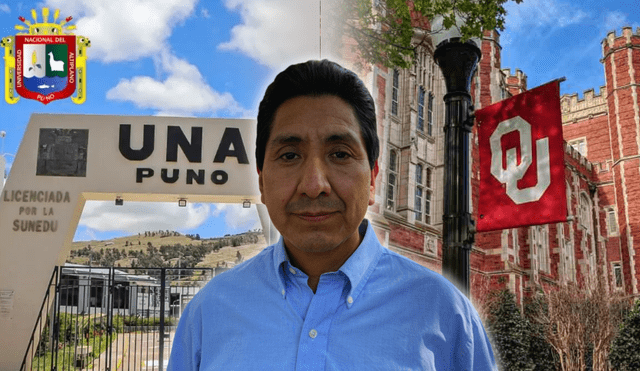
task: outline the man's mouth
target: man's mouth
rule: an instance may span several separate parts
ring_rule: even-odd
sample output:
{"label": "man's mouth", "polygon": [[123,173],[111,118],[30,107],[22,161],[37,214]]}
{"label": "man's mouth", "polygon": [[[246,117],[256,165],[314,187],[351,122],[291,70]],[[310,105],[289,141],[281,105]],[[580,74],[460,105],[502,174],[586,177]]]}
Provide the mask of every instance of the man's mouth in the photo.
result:
{"label": "man's mouth", "polygon": [[306,221],[314,222],[318,222],[323,221],[333,216],[336,212],[334,211],[315,211],[313,212],[298,212],[294,213],[295,216]]}

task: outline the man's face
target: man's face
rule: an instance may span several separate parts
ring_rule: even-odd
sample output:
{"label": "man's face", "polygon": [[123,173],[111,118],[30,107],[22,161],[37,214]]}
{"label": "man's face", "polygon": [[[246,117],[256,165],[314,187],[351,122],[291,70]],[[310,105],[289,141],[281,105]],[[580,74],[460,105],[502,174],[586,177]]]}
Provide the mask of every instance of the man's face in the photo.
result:
{"label": "man's face", "polygon": [[262,202],[266,205],[274,225],[281,233],[288,249],[296,249],[308,252],[327,252],[337,248],[355,249],[361,243],[357,229],[365,215],[368,205],[373,205],[375,198],[374,180],[377,173],[377,162],[372,171],[369,166],[366,148],[358,122],[350,105],[336,96],[326,96],[314,97],[302,96],[285,101],[276,111],[267,143],[263,168],[259,175],[259,185]]}

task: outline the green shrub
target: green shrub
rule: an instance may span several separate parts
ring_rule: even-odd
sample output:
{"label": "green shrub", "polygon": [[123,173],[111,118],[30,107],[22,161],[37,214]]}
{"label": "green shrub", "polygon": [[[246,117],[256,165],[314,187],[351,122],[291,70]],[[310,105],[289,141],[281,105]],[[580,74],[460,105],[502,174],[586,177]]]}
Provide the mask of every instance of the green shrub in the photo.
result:
{"label": "green shrub", "polygon": [[[118,324],[122,324],[122,326],[134,327],[135,326],[160,326],[160,317],[138,317],[133,315],[131,316],[114,316],[114,324],[116,321],[115,317],[118,317]],[[177,323],[174,318],[169,316],[165,316],[164,321],[164,326],[173,326]]]}
{"label": "green shrub", "polygon": [[533,363],[529,353],[529,332],[527,321],[523,318],[517,305],[513,294],[507,290],[503,290],[492,294],[496,296],[489,307],[489,314],[487,322],[487,331],[491,334],[495,356],[502,370],[533,370]]}
{"label": "green shrub", "polygon": [[640,300],[638,300],[632,310],[628,314],[621,325],[619,333],[612,343],[609,355],[609,359],[614,369],[619,371],[634,370],[640,370]]}

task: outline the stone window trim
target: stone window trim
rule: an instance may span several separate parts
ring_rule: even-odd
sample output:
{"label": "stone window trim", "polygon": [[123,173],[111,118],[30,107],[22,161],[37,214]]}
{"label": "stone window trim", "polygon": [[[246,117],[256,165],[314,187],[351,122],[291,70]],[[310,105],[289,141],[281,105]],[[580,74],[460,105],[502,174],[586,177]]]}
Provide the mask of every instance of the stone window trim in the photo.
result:
{"label": "stone window trim", "polygon": [[425,126],[425,97],[426,91],[423,86],[418,86],[418,93],[417,116],[417,131],[424,134]]}
{"label": "stone window trim", "polygon": [[415,175],[414,211],[415,221],[420,223],[423,225],[433,225],[433,216],[432,212],[433,196],[433,168],[425,163],[421,162],[415,165],[416,170]]}
{"label": "stone window trim", "polygon": [[513,228],[512,230],[511,228],[512,240],[512,245],[514,256],[514,260],[516,264],[520,263],[519,255],[520,249],[519,250],[518,232],[518,228]]}
{"label": "stone window trim", "polygon": [[562,275],[562,279],[566,282],[576,282],[576,277],[575,252],[573,240],[568,237],[564,236],[564,223],[558,223],[557,225],[559,233],[559,243],[561,250],[561,254],[559,263],[563,271],[558,273]]}
{"label": "stone window trim", "polygon": [[549,240],[548,225],[537,225],[530,227],[530,236],[532,255],[537,264],[531,266],[538,267],[538,270],[548,274],[550,271]]}
{"label": "stone window trim", "polygon": [[386,182],[387,191],[386,196],[386,203],[385,208],[395,213],[396,209],[397,196],[398,178],[398,167],[399,169],[398,160],[398,150],[392,147],[389,152],[389,157],[388,170]]}
{"label": "stone window trim", "polygon": [[[420,169],[423,170],[418,183],[418,178],[416,178],[417,187],[416,189],[416,193],[420,192],[421,198],[421,209],[424,217],[419,220],[420,221],[427,225],[432,225],[433,223],[432,213],[433,193],[433,168],[425,164],[420,164]],[[417,191],[419,187],[420,191]]]}
{"label": "stone window trim", "polygon": [[572,193],[570,183],[565,181],[566,191],[567,211],[568,217],[572,217],[573,216],[572,209]]}
{"label": "stone window trim", "polygon": [[614,207],[606,207],[605,210],[605,217],[607,229],[608,236],[619,236],[619,228],[617,214],[617,209]]}
{"label": "stone window trim", "polygon": [[425,192],[425,206],[424,210],[425,216],[425,223],[429,225],[433,225],[433,215],[432,211],[433,203],[433,185],[434,171],[431,166],[425,166],[425,181],[424,183],[426,191]]}
{"label": "stone window trim", "polygon": [[572,147],[580,153],[583,157],[587,157],[588,152],[587,149],[587,141],[586,136],[582,136],[584,137],[575,138],[571,140],[569,140],[567,144]]}
{"label": "stone window trim", "polygon": [[392,74],[392,87],[391,112],[392,116],[398,116],[399,100],[400,88],[399,90],[400,80],[400,74],[399,70],[395,67]]}
{"label": "stone window trim", "polygon": [[425,223],[429,225],[433,225],[432,209],[433,203],[433,193],[431,189],[427,189],[425,192],[425,211],[424,209],[425,217]]}
{"label": "stone window trim", "polygon": [[585,230],[587,234],[591,235],[593,233],[592,212],[592,204],[590,199],[588,195],[584,192],[580,192],[578,208],[578,217],[579,225]]}
{"label": "stone window trim", "polygon": [[414,209],[415,215],[415,220],[422,222],[423,220],[423,214],[422,209],[424,189],[423,182],[423,165],[419,163],[415,167],[415,180],[416,184],[415,195]]}
{"label": "stone window trim", "polygon": [[434,118],[434,106],[433,108],[434,102],[434,94],[430,91],[428,95],[427,110],[427,135],[431,137],[433,136]]}
{"label": "stone window trim", "polygon": [[624,276],[622,266],[620,262],[612,262],[611,265],[612,265],[613,281],[613,286],[615,290],[620,290],[620,291],[624,290]]}

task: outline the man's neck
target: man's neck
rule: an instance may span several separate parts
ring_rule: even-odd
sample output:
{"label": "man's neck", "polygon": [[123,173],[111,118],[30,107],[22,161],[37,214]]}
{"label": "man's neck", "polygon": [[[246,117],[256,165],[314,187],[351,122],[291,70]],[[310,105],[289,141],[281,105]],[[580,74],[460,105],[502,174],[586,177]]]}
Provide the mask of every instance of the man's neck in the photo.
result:
{"label": "man's neck", "polygon": [[285,241],[285,247],[290,260],[291,264],[305,273],[308,277],[308,285],[315,294],[320,276],[325,273],[337,271],[348,259],[356,250],[363,240],[363,236],[356,230],[357,239],[351,241],[349,239],[339,246],[326,252],[310,252],[295,248],[296,247],[288,248]]}

